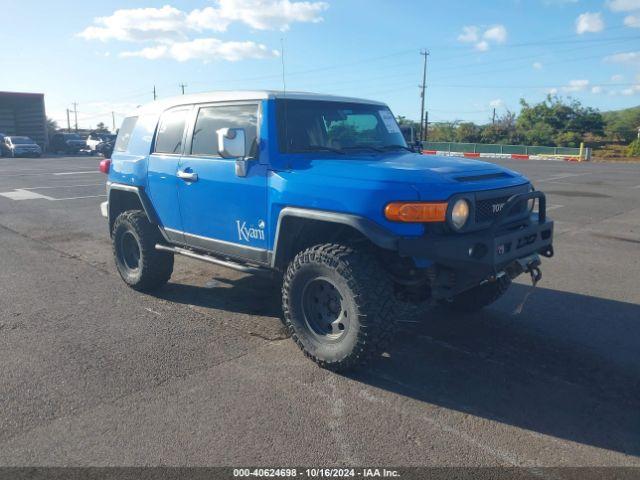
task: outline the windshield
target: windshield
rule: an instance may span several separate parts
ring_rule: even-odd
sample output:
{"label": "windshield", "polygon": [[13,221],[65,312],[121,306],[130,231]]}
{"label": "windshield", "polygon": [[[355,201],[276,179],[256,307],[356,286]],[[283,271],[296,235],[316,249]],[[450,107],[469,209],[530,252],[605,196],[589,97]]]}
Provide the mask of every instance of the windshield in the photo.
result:
{"label": "windshield", "polygon": [[33,144],[35,143],[31,138],[27,137],[10,137],[11,139],[11,143],[15,145],[20,144]]}
{"label": "windshield", "polygon": [[407,149],[406,142],[391,111],[385,106],[355,103],[282,99],[277,101],[276,109],[280,152],[287,153],[320,152],[324,151],[342,154],[359,150],[377,152],[383,152],[395,149]]}

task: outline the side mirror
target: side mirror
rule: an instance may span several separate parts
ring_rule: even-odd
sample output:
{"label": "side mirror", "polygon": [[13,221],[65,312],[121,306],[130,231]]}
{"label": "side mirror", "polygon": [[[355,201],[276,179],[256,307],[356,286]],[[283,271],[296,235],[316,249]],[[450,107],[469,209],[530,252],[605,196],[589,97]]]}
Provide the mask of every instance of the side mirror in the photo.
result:
{"label": "side mirror", "polygon": [[222,158],[230,158],[243,159],[246,155],[246,135],[244,129],[240,128],[223,128],[218,130],[217,129],[218,141],[218,152]]}
{"label": "side mirror", "polygon": [[218,144],[219,154],[224,158],[235,158],[235,172],[237,177],[247,177],[249,166],[249,161],[246,157],[246,137],[245,130],[241,128],[224,128],[217,131],[218,139]]}

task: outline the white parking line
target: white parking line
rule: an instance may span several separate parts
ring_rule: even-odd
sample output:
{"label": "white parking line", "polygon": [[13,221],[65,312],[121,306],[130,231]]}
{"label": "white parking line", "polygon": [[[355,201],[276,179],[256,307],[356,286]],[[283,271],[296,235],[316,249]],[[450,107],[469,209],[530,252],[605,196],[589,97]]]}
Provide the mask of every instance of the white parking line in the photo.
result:
{"label": "white parking line", "polygon": [[48,201],[55,200],[51,197],[46,196],[38,193],[22,189],[17,189],[11,192],[0,192],[0,195],[15,201],[39,199],[50,200]]}
{"label": "white parking line", "polygon": [[554,175],[550,177],[545,179],[539,180],[535,183],[546,182],[550,182],[566,178],[582,176],[588,175],[592,175],[591,171],[585,173],[561,174]]}
{"label": "white parking line", "polygon": [[83,196],[76,197],[60,198],[52,198],[49,200],[54,201],[75,200],[80,199],[96,198],[107,197],[107,195],[105,194],[103,195]]}
{"label": "white parking line", "polygon": [[70,172],[63,172],[53,173],[53,175],[58,176],[73,175],[90,174],[94,174],[96,173],[101,174],[101,172],[94,170],[90,171],[86,171]]}
{"label": "white parking line", "polygon": [[100,183],[98,184],[89,184],[73,185],[53,186],[31,187],[23,187],[20,189],[25,190],[32,190],[51,189],[74,188],[84,187],[99,186],[105,186],[105,183]]}
{"label": "white parking line", "polygon": [[565,207],[562,205],[554,204],[556,205],[547,205],[546,210],[548,211],[557,209]]}

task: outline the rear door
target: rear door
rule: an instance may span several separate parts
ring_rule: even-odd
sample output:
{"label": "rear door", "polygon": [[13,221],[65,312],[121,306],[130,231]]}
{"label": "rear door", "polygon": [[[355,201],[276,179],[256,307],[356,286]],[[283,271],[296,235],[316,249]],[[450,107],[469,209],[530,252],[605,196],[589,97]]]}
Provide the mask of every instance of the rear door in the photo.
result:
{"label": "rear door", "polygon": [[267,236],[266,226],[267,204],[266,178],[267,166],[253,161],[246,177],[237,177],[235,169],[235,160],[222,158],[218,153],[217,129],[226,128],[245,128],[247,141],[246,150],[251,158],[257,159],[258,149],[258,134],[257,130],[259,106],[258,102],[199,105],[195,107],[192,134],[179,166],[178,192],[186,242],[195,247],[226,256],[266,263],[267,259]]}
{"label": "rear door", "polygon": [[183,152],[186,134],[186,126],[192,106],[180,106],[168,110],[163,113],[159,121],[152,153],[149,158],[147,176],[149,196],[165,231],[170,240],[183,244],[182,225],[178,200],[178,180],[176,176],[180,159]]}

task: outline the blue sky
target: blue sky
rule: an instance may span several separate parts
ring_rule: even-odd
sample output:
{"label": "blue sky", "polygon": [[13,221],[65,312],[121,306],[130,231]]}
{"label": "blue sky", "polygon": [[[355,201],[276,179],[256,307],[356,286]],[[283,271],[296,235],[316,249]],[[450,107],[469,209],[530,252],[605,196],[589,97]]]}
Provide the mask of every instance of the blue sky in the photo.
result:
{"label": "blue sky", "polygon": [[118,125],[129,109],[152,100],[153,85],[161,98],[179,94],[179,83],[187,83],[187,93],[221,89],[282,88],[280,45],[284,41],[287,88],[378,99],[388,102],[395,114],[419,119],[420,48],[430,50],[427,98],[430,121],[455,120],[488,121],[493,108],[517,110],[520,97],[535,103],[551,92],[580,99],[585,104],[606,110],[640,105],[640,0],[453,0],[449,1],[413,0],[194,0],[73,2],[65,0],[55,2],[0,0],[5,21],[0,32],[4,60],[0,80],[0,90],[45,92],[48,115],[66,125],[65,110],[77,101],[80,127],[91,127],[101,120],[111,126],[111,111],[115,111]]}

